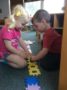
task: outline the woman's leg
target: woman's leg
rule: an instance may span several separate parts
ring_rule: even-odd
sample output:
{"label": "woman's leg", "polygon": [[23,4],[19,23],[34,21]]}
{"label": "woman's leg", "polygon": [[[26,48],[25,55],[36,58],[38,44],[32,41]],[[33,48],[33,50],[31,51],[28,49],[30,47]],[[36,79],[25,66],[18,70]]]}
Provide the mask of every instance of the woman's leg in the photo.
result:
{"label": "woman's leg", "polygon": [[15,68],[22,68],[26,66],[26,62],[25,59],[24,59],[19,56],[15,54],[10,54],[12,55],[8,55],[6,58],[7,61],[9,65]]}

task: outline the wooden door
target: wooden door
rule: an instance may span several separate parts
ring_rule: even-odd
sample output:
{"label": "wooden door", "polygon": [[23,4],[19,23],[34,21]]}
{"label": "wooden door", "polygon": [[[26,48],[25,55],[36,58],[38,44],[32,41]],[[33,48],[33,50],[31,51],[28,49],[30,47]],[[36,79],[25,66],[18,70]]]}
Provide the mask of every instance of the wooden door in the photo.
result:
{"label": "wooden door", "polygon": [[61,57],[60,69],[59,78],[59,90],[67,90],[67,0],[65,0],[65,4],[64,15],[64,22],[63,35],[62,44]]}

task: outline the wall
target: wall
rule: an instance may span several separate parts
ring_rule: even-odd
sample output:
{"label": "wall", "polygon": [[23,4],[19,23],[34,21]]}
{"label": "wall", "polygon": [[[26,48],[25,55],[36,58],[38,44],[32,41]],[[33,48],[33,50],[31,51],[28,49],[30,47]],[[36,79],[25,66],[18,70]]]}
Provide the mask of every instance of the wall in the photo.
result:
{"label": "wall", "polygon": [[2,13],[0,13],[0,19],[1,19],[8,16],[10,13],[10,0],[0,0],[0,9],[2,9]]}

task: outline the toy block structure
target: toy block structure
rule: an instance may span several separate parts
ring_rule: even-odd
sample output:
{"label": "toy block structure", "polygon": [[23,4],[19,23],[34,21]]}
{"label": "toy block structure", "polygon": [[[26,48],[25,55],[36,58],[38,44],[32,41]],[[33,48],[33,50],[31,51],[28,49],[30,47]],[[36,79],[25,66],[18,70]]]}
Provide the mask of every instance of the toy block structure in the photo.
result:
{"label": "toy block structure", "polygon": [[26,88],[25,90],[41,90],[40,86],[39,85],[39,81],[37,77],[35,76],[29,76],[25,78],[25,82]]}
{"label": "toy block structure", "polygon": [[31,62],[31,60],[29,58],[27,62],[28,66],[29,75],[37,76],[41,74],[41,73],[36,62]]}

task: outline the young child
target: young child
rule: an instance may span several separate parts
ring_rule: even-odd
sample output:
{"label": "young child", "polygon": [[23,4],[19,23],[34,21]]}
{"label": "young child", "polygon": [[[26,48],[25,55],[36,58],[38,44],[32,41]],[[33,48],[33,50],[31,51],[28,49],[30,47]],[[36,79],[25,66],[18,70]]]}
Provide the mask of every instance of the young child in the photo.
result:
{"label": "young child", "polygon": [[61,43],[62,39],[60,34],[53,29],[50,25],[50,16],[48,12],[44,10],[40,9],[42,10],[38,10],[34,15],[32,19],[32,23],[34,28],[35,28],[36,32],[37,31],[45,33],[43,35],[43,47],[41,51],[36,55],[32,55],[31,59],[32,57],[32,59],[30,60],[35,61],[39,60],[41,66],[46,70],[57,70],[59,68],[60,62],[61,47]]}
{"label": "young child", "polygon": [[[14,9],[13,15],[8,18],[5,20],[5,24],[0,32],[0,57],[8,62],[9,65],[15,68],[21,68],[26,66],[26,60],[25,60],[28,56],[30,53],[28,50],[27,46],[21,36],[21,34],[20,30],[22,30],[23,29],[25,24],[26,24],[28,20],[28,16],[26,12],[22,6],[21,5],[17,5]],[[22,20],[23,21],[20,21],[20,17]]]}

